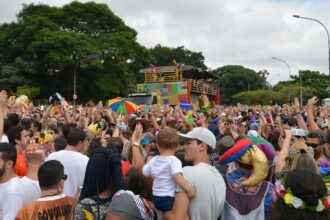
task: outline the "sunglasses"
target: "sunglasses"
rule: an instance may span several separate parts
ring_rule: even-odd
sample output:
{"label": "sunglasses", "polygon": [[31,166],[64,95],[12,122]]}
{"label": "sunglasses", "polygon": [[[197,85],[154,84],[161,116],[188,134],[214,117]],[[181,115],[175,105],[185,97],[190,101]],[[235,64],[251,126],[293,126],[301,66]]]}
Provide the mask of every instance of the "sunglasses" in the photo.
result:
{"label": "sunglasses", "polygon": [[312,148],[316,148],[321,144],[310,143],[306,143],[306,145],[312,147]]}
{"label": "sunglasses", "polygon": [[67,174],[63,174],[62,178],[60,179],[63,179],[65,182],[67,180],[68,176]]}

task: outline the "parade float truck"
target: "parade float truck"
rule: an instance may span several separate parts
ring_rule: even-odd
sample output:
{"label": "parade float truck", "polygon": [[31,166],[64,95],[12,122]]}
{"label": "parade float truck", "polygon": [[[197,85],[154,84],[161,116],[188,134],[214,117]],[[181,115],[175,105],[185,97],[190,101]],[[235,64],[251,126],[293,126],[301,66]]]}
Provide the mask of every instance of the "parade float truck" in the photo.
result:
{"label": "parade float truck", "polygon": [[193,104],[203,92],[208,96],[210,101],[214,101],[215,104],[219,104],[220,100],[219,79],[212,72],[203,70],[190,65],[176,65],[174,66],[163,66],[147,68],[140,70],[140,74],[144,74],[144,83],[140,84],[137,84],[136,92],[128,95],[129,100],[133,101],[138,105],[147,105],[162,104],[177,105],[179,101],[182,104]]}

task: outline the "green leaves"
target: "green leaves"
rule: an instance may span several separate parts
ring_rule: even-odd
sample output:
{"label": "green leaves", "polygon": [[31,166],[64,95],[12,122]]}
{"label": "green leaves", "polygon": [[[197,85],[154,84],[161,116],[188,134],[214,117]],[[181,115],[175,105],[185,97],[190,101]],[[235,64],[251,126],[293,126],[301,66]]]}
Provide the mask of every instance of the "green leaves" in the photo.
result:
{"label": "green leaves", "polygon": [[19,14],[17,22],[0,25],[0,85],[13,91],[19,86],[35,87],[40,85],[40,93],[38,98],[48,97],[51,93],[58,92],[70,99],[73,93],[73,74],[76,62],[73,58],[74,51],[79,59],[91,55],[97,54],[101,56],[93,60],[80,60],[77,72],[77,92],[80,100],[93,98],[97,99],[102,98],[106,99],[110,97],[119,95],[126,96],[128,91],[132,89],[133,85],[136,81],[135,76],[138,76],[138,70],[150,64],[153,58],[148,50],[136,42],[136,31],[128,26],[108,8],[107,4],[73,2],[60,8],[41,4],[35,4],[25,5]]}
{"label": "green leaves", "polygon": [[232,96],[241,92],[246,92],[254,90],[258,90],[266,88],[266,81],[264,75],[268,73],[264,72],[258,73],[251,69],[246,68],[242,66],[236,65],[227,65],[229,66],[224,66],[217,69],[212,72],[220,77],[220,86],[221,100],[223,104],[233,104],[234,100]]}
{"label": "green leaves", "polygon": [[0,87],[12,90],[12,88],[17,86],[26,82],[31,82],[31,78],[35,75],[35,63],[31,62],[29,62],[20,57],[18,57],[11,63],[7,64],[3,66],[2,67],[0,71]]}
{"label": "green leaves", "polygon": [[[275,89],[262,90],[258,90],[247,92],[241,92],[239,93],[234,95],[233,98],[234,103],[238,102],[244,104],[259,104],[264,105],[281,104],[288,103],[289,97],[289,93],[291,97],[290,96],[291,101],[296,97],[300,97],[300,85],[298,84],[292,84],[294,85],[286,86],[278,86],[275,91]],[[313,96],[314,92],[311,88],[307,87],[303,87],[302,89],[303,93],[303,100],[307,101],[308,98]]]}
{"label": "green leaves", "polygon": [[185,48],[182,46],[175,48],[171,48],[163,46],[159,44],[152,48],[150,50],[151,54],[155,57],[155,63],[152,63],[156,66],[160,66],[173,65],[173,60],[175,59],[177,63],[182,63],[187,65],[191,65],[195,66],[199,68],[205,69],[207,68],[205,64],[204,63],[205,59],[201,52],[194,52]]}
{"label": "green leaves", "polygon": [[25,85],[17,87],[17,89],[16,96],[25,95],[26,95],[31,98],[35,98],[40,92],[40,87],[31,87],[25,84]]}
{"label": "green leaves", "polygon": [[[118,96],[127,96],[127,93],[134,91],[136,83],[142,83],[145,77],[138,70],[152,66],[173,65],[174,58],[177,63],[195,66],[206,70],[205,59],[202,52],[194,52],[182,46],[174,48],[158,45],[150,49],[145,48],[136,41],[137,32],[126,24],[105,5],[92,2],[84,3],[75,1],[62,7],[53,7],[43,4],[33,5],[35,4],[25,5],[17,17],[17,21],[6,24],[0,24],[0,87],[20,93],[25,91],[37,98],[45,98],[57,91],[69,100],[73,94],[73,72],[77,65],[77,92],[80,102],[93,98],[97,100]],[[266,79],[269,73],[265,70],[257,72],[239,65],[229,65],[213,70],[220,78],[221,99],[223,104],[232,104],[239,100],[245,103],[259,102],[266,103],[270,100],[281,102],[285,102],[288,92],[287,87],[291,87],[294,94],[299,84],[299,78],[293,76],[291,82],[279,83],[272,92],[263,90],[269,88]],[[307,95],[313,93],[321,98],[327,97],[325,89],[329,84],[328,76],[312,71],[302,71],[304,94]],[[82,59],[95,54],[100,55],[91,60]],[[77,54],[77,60],[74,59],[73,53]]]}

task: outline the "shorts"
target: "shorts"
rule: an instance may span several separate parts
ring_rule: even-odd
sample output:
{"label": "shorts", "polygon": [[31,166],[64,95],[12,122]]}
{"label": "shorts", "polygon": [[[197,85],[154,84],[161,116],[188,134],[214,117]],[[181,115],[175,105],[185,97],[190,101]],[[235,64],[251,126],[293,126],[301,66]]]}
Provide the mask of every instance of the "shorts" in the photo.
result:
{"label": "shorts", "polygon": [[166,196],[154,196],[153,194],[152,199],[152,200],[154,204],[157,209],[164,212],[172,210],[172,209],[174,202],[174,197]]}

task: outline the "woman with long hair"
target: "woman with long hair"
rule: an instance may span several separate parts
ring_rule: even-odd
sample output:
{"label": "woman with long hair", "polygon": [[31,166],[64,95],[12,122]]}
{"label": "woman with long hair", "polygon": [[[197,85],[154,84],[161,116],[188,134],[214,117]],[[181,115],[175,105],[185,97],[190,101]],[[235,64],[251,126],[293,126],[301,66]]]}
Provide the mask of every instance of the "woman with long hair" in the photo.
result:
{"label": "woman with long hair", "polygon": [[124,179],[122,175],[121,158],[116,149],[110,147],[106,148],[98,147],[91,153],[89,161],[87,165],[85,176],[84,183],[80,196],[79,201],[74,210],[73,219],[104,219],[106,214],[106,210],[109,206],[111,202],[113,195],[118,191],[125,188]]}

